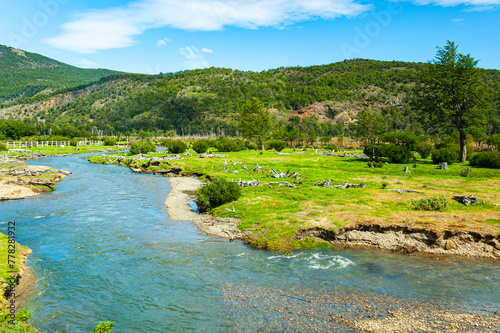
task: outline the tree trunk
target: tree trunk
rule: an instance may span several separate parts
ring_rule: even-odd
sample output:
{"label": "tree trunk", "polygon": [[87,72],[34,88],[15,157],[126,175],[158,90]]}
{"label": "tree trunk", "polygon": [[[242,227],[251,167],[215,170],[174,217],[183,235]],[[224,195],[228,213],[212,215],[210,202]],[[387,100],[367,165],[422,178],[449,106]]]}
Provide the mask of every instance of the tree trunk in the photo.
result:
{"label": "tree trunk", "polygon": [[464,163],[467,161],[467,156],[466,137],[466,133],[463,131],[459,131],[460,149],[460,160],[463,164]]}

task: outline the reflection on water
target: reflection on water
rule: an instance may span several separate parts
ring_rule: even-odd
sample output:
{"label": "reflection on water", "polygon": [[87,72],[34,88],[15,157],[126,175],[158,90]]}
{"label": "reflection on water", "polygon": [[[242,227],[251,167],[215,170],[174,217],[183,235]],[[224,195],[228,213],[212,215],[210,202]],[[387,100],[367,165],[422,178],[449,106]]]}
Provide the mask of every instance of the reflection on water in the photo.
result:
{"label": "reflection on water", "polygon": [[100,321],[115,321],[116,332],[245,331],[301,331],[326,330],[351,331],[353,326],[345,319],[340,320],[338,314],[356,313],[360,317],[367,315],[360,306],[363,299],[378,305],[378,315],[397,304],[417,303],[423,306],[448,302],[456,309],[462,308],[468,311],[497,311],[500,306],[500,267],[498,262],[447,258],[426,258],[418,256],[350,250],[340,251],[300,251],[290,255],[254,250],[242,244],[204,235],[192,223],[169,220],[163,202],[170,188],[168,179],[157,176],[136,174],[123,167],[96,165],[86,162],[87,156],[72,156],[63,158],[49,158],[32,163],[73,171],[71,175],[59,184],[56,192],[25,200],[0,203],[0,228],[6,229],[6,221],[16,220],[19,242],[34,250],[28,262],[37,277],[37,282],[27,295],[28,306],[33,313],[32,323],[44,332],[88,332]]}

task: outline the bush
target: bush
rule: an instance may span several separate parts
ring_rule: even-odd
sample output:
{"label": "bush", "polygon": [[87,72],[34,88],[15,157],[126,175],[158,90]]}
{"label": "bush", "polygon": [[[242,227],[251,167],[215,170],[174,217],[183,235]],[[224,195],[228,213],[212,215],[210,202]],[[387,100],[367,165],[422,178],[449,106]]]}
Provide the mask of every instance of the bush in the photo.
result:
{"label": "bush", "polygon": [[470,161],[470,165],[488,168],[493,168],[497,169],[500,168],[500,151],[486,151],[484,152],[478,153],[473,156],[472,157]]}
{"label": "bush", "polygon": [[198,140],[193,143],[192,147],[195,152],[199,154],[203,154],[208,150],[209,146],[208,142],[205,140]]}
{"label": "bush", "polygon": [[241,196],[241,188],[237,183],[233,182],[223,179],[218,179],[204,186],[197,191],[198,196],[196,200],[197,205],[200,212],[205,212],[222,205],[236,200]]}
{"label": "bush", "polygon": [[366,146],[363,151],[365,155],[369,157],[370,159],[375,161],[378,162],[378,160],[381,155],[381,153],[379,147],[381,146],[377,145],[369,145],[371,146]]}
{"label": "bush", "polygon": [[391,144],[380,145],[380,156],[388,157],[393,163],[407,163],[413,160],[414,156],[409,147],[407,146],[403,146]]}
{"label": "bush", "polygon": [[187,148],[187,144],[184,141],[180,140],[171,140],[168,142],[167,149],[168,147],[168,152],[174,154],[181,154],[185,152]]}
{"label": "bush", "polygon": [[432,160],[434,164],[438,164],[441,163],[446,162],[450,164],[458,162],[460,158],[460,154],[458,150],[454,147],[447,146],[442,148],[433,150],[432,155]]}
{"label": "bush", "polygon": [[0,143],[0,151],[8,151],[8,147],[7,146],[5,143]]}
{"label": "bush", "polygon": [[263,143],[266,150],[270,150],[273,149],[279,152],[286,148],[286,142],[279,140],[269,140]]}
{"label": "bush", "polygon": [[73,146],[77,146],[79,141],[81,141],[77,138],[72,138],[70,141],[70,145]]}
{"label": "bush", "polygon": [[116,140],[112,138],[104,138],[103,141],[104,145],[107,146],[113,146],[117,144]]}
{"label": "bush", "polygon": [[384,164],[381,162],[368,162],[368,167],[369,167],[372,168],[370,167],[382,168]]}
{"label": "bush", "polygon": [[247,149],[245,141],[240,139],[230,139],[226,137],[222,136],[215,140],[214,145],[220,153],[221,152],[236,152],[240,151],[245,150]]}
{"label": "bush", "polygon": [[257,144],[250,142],[247,141],[247,142],[246,146],[248,150],[257,150],[258,148]]}
{"label": "bush", "polygon": [[442,196],[433,196],[428,198],[424,198],[419,200],[415,200],[411,202],[412,209],[416,210],[437,211],[443,211],[447,209],[449,205],[449,202],[444,196],[440,195]]}
{"label": "bush", "polygon": [[148,140],[149,141],[140,141],[132,143],[130,149],[130,153],[134,155],[139,154],[146,154],[150,152],[156,152],[156,147],[152,142]]}
{"label": "bush", "polygon": [[322,148],[326,149],[331,150],[336,150],[338,149],[336,144],[331,143],[326,145]]}
{"label": "bush", "polygon": [[114,322],[101,322],[89,333],[107,333],[111,332],[113,327],[114,327]]}
{"label": "bush", "polygon": [[425,142],[420,142],[420,143],[416,145],[415,149],[422,159],[425,159],[429,157],[432,152],[433,148],[433,146]]}

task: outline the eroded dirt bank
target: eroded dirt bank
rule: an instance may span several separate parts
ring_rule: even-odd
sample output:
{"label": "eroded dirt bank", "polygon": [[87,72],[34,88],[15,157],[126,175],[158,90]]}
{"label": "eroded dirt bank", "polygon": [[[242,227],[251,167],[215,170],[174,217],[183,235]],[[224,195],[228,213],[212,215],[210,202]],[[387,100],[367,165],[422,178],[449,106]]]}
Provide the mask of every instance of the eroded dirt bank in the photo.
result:
{"label": "eroded dirt bank", "polygon": [[354,226],[342,228],[335,231],[319,228],[303,229],[298,231],[295,237],[298,240],[309,238],[325,241],[337,246],[360,247],[374,247],[386,250],[400,252],[417,252],[437,254],[446,254],[475,257],[484,257],[494,259],[500,259],[500,235],[487,235],[472,231],[435,231],[427,229],[396,225],[362,224],[358,224]]}

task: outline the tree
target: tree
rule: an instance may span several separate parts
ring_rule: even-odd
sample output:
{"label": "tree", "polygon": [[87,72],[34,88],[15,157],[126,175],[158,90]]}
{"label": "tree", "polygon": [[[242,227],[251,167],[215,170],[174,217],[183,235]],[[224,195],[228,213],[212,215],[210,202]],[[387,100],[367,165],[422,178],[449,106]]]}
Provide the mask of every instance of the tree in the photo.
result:
{"label": "tree", "polygon": [[266,110],[261,102],[256,98],[246,101],[242,106],[240,110],[240,121],[239,125],[241,133],[247,139],[256,141],[261,150],[264,150],[263,143],[266,136],[270,129],[270,116],[269,111]]}
{"label": "tree", "polygon": [[447,45],[443,48],[438,48],[436,57],[421,73],[416,87],[412,104],[419,112],[419,117],[424,126],[429,128],[433,127],[447,133],[458,131],[460,147],[460,161],[465,162],[467,158],[466,137],[473,129],[484,125],[486,109],[485,96],[485,90],[480,77],[480,73],[477,68],[478,61],[470,56],[457,53],[457,46],[452,42],[448,41]]}
{"label": "tree", "polygon": [[368,142],[373,144],[386,130],[386,126],[383,116],[375,113],[371,113],[367,111],[361,111],[356,118],[356,122],[349,125],[357,137],[365,139]]}

